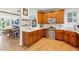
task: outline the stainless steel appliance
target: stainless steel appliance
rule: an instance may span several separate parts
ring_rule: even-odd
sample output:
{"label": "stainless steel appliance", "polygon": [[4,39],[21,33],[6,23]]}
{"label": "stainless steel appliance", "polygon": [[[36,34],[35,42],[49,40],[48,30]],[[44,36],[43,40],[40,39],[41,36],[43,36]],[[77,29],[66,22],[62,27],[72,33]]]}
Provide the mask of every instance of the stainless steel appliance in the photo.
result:
{"label": "stainless steel appliance", "polygon": [[56,23],[56,19],[54,18],[48,18],[48,23],[51,24]]}
{"label": "stainless steel appliance", "polygon": [[50,39],[55,39],[55,28],[53,27],[48,27],[47,30],[47,38]]}

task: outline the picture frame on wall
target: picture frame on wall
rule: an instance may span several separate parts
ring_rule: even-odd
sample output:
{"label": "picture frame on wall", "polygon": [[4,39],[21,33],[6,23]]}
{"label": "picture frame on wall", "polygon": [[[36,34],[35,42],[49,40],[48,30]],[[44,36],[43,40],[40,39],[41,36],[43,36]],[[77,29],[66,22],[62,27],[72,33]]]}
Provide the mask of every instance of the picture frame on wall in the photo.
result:
{"label": "picture frame on wall", "polygon": [[23,9],[23,15],[28,16],[28,9],[24,8]]}
{"label": "picture frame on wall", "polygon": [[36,27],[36,20],[32,20],[32,27]]}

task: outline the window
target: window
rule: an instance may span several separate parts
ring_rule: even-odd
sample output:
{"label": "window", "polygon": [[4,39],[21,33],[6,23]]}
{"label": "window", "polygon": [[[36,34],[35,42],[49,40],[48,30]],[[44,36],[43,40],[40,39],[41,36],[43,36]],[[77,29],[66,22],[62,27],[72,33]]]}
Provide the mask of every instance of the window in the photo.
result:
{"label": "window", "polygon": [[67,21],[70,22],[77,22],[77,12],[69,12],[67,15]]}

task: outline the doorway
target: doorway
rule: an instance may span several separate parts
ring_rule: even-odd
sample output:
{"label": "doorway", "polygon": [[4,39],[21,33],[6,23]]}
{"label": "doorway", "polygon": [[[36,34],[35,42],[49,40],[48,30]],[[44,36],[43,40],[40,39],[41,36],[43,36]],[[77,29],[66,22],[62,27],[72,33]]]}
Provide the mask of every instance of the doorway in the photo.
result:
{"label": "doorway", "polygon": [[20,10],[19,12],[20,8],[0,8],[0,50],[17,50],[19,47],[20,31],[20,25],[19,27],[20,22],[19,24],[20,18]]}

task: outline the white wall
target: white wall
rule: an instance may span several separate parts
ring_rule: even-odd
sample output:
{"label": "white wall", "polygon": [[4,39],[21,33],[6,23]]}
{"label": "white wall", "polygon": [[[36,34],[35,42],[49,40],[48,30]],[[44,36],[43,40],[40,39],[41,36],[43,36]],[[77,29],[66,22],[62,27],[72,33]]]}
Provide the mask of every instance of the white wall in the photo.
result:
{"label": "white wall", "polygon": [[[37,16],[38,8],[28,8],[28,16],[23,15],[23,9],[21,7],[21,17],[22,19],[26,19],[31,21],[35,18],[36,18],[37,26],[38,28],[38,17]],[[27,21],[22,21],[22,24],[25,24],[29,21],[25,22]]]}
{"label": "white wall", "polygon": [[[79,17],[79,8],[75,9],[77,8],[73,8],[69,9],[70,8],[66,9],[65,8],[64,15],[64,23],[63,27],[65,28],[68,27],[72,27],[78,23],[79,23],[79,19],[78,21]],[[77,14],[77,22],[67,22],[67,13],[70,12],[75,12],[76,10]]]}
{"label": "white wall", "polygon": [[[21,15],[20,26],[20,30],[21,28],[20,33],[20,44],[18,45],[22,45],[22,29],[26,29],[25,30],[30,28],[28,27],[35,28],[33,27],[31,26],[33,25],[27,26],[21,26],[30,22],[32,22],[33,19],[36,18],[36,22],[37,22],[39,21],[37,21],[38,19],[37,15],[38,9],[39,8],[28,8],[28,16],[23,15],[23,8],[21,8],[21,13],[20,17]],[[22,19],[31,20],[29,21],[23,21]],[[35,27],[39,27],[38,23],[36,24],[38,25]]]}

